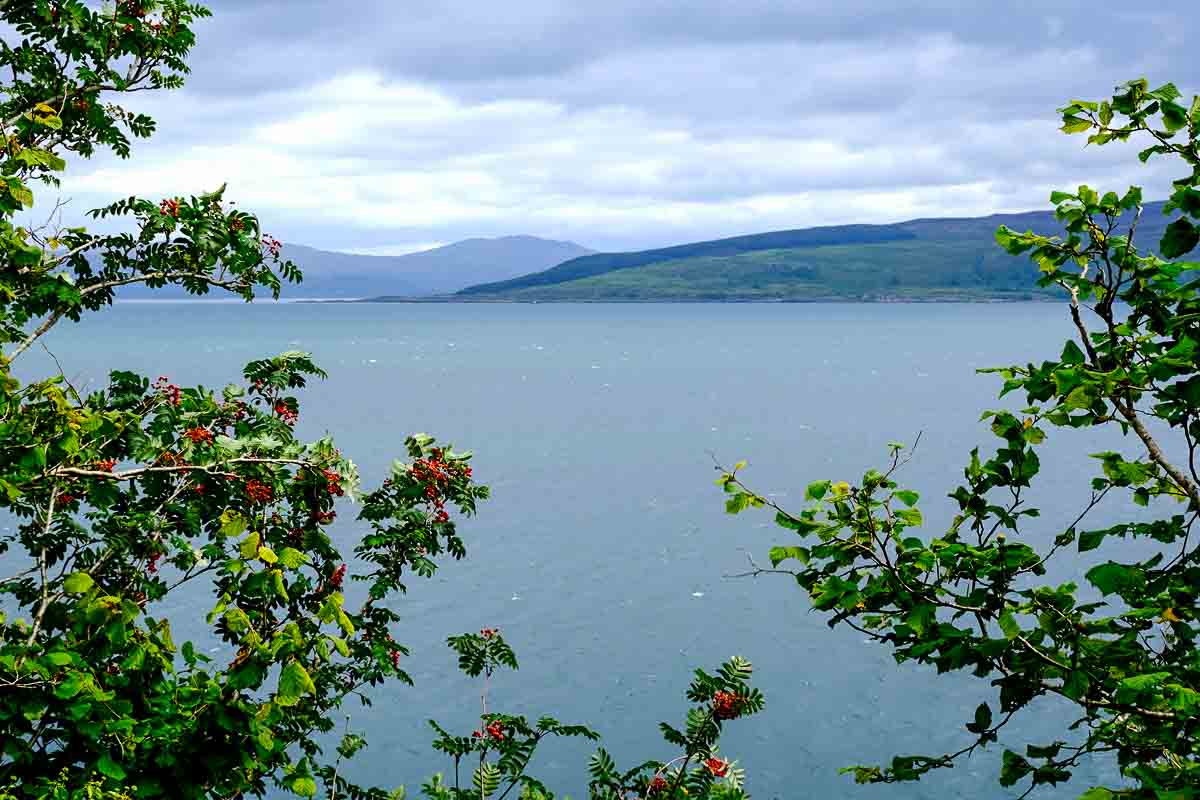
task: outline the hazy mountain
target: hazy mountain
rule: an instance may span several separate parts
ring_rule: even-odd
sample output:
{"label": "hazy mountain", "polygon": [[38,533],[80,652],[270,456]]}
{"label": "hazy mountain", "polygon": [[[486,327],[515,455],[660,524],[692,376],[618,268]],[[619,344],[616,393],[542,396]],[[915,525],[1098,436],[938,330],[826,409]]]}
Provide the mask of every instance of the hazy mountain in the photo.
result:
{"label": "hazy mountain", "polygon": [[[629,253],[592,254],[568,261],[538,273],[466,288],[455,296],[464,300],[574,300],[578,301],[663,300],[969,299],[1037,296],[1037,269],[1027,258],[1009,256],[995,244],[994,233],[1000,225],[1047,234],[1062,232],[1051,211],[971,218],[921,219],[889,225],[848,225],[773,232]],[[1155,250],[1170,218],[1163,215],[1161,203],[1147,203],[1136,240],[1141,247]]]}
{"label": "hazy mountain", "polygon": [[385,294],[419,296],[452,293],[470,285],[501,280],[547,269],[564,261],[595,252],[571,242],[548,240],[530,236],[509,236],[493,239],[473,238],[430,250],[398,256],[373,256],[324,251],[299,245],[285,244],[284,255],[300,265],[305,277],[302,286],[288,292],[289,296],[360,297]]}
{"label": "hazy mountain", "polygon": [[[284,256],[296,262],[304,274],[304,282],[298,286],[284,285],[283,298],[352,298],[382,295],[423,296],[452,293],[473,284],[503,280],[528,273],[542,271],[564,261],[595,252],[574,243],[543,239],[531,236],[509,236],[498,238],[472,238],[426,251],[397,256],[373,256],[321,250],[301,245],[284,244]],[[171,287],[151,291],[143,287],[131,287],[122,296],[185,296],[184,292]]]}

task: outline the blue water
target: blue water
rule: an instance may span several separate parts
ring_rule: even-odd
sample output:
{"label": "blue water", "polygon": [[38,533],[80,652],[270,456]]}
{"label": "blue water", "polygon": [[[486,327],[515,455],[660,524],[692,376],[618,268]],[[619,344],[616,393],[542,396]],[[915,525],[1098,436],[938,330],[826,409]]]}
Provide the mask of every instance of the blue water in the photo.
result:
{"label": "blue water", "polygon": [[[723,752],[742,761],[754,797],[1014,797],[997,786],[999,747],[915,786],[858,787],[837,768],[906,754],[954,751],[968,741],[962,726],[989,687],[968,676],[936,677],[926,670],[895,666],[889,654],[848,630],[830,631],[787,577],[725,578],[788,537],[765,513],[725,516],[713,464],[748,459],[747,479],[759,490],[796,504],[810,479],[852,477],[883,462],[888,441],[924,437],[902,480],[922,493],[929,526],[944,524],[950,513],[943,494],[954,486],[970,448],[991,438],[978,414],[995,403],[996,380],[974,369],[1054,356],[1070,331],[1064,308],[1050,304],[908,305],[259,305],[127,303],[54,331],[46,341],[76,383],[97,386],[116,367],[217,387],[236,379],[244,361],[292,348],[312,351],[331,377],[304,392],[300,435],[312,438],[331,430],[371,483],[380,480],[409,432],[426,431],[476,452],[476,475],[495,493],[462,529],[471,551],[467,561],[447,564],[433,581],[414,580],[398,607],[416,686],[379,689],[372,709],[351,708],[354,728],[366,730],[371,745],[351,768],[357,778],[412,788],[450,763],[431,749],[426,719],[433,717],[464,732],[475,727],[479,688],[457,672],[445,635],[499,626],[521,658],[522,670],[493,680],[491,707],[593,724],[621,764],[670,755],[657,733],[658,721],[680,722],[690,671],[740,653],[752,660],[768,706],[762,715],[729,726]],[[1092,467],[1086,454],[1111,445],[1075,431],[1047,442],[1040,495],[1083,496]],[[551,742],[536,762],[538,775],[560,791],[583,797],[589,744]],[[1069,710],[1046,701],[1005,742],[1023,748],[1022,731],[1060,733]],[[1077,509],[1051,507],[1039,523],[1042,536],[1057,533]],[[1073,797],[1105,771],[1099,767],[1049,796]],[[334,530],[348,550],[358,532],[346,508]],[[19,371],[35,375],[49,365],[46,354],[32,350]],[[191,596],[178,610],[195,614],[208,600]]]}

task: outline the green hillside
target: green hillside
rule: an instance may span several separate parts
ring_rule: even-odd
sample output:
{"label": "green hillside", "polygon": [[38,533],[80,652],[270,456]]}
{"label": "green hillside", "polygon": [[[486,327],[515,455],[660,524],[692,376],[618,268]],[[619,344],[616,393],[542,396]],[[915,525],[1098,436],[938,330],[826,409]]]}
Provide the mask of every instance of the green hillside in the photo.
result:
{"label": "green hillside", "polygon": [[[1049,211],[978,218],[917,220],[888,226],[846,226],[782,232],[633,253],[592,255],[569,261],[545,271],[507,281],[468,288],[457,295],[460,299],[531,301],[724,301],[769,300],[798,301],[849,299],[897,300],[1018,299],[1039,297],[1036,268],[1026,259],[1007,256],[994,242],[994,232],[1001,223],[1016,229],[1053,233],[1058,227]],[[1167,222],[1158,203],[1148,206],[1138,234],[1143,245],[1156,243]],[[781,242],[789,246],[767,246]]]}

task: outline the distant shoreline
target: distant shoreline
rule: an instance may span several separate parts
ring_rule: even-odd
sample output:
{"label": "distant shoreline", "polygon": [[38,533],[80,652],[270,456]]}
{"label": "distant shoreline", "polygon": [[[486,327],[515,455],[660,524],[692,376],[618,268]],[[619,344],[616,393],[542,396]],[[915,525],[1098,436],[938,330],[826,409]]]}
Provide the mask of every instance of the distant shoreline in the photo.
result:
{"label": "distant shoreline", "polygon": [[875,298],[853,297],[785,298],[577,298],[529,299],[486,297],[381,297],[350,299],[333,298],[327,299],[296,299],[288,302],[306,304],[523,304],[527,305],[548,304],[659,304],[666,305],[689,304],[801,304],[848,303],[868,305],[887,304],[989,304],[1032,302],[1056,302],[1061,298],[1048,294],[1016,297],[988,296],[951,298],[947,297],[887,297]]}
{"label": "distant shoreline", "polygon": [[857,297],[783,298],[580,298],[530,299],[449,296],[427,297],[303,298],[256,298],[251,304],[239,298],[114,298],[114,305],[176,305],[185,304],[278,306],[291,305],[363,304],[425,304],[552,305],[575,304],[614,305],[620,304],[661,305],[704,304],[709,305],[736,304],[742,305],[751,304],[775,305],[786,304],[853,304],[870,305],[893,304],[997,304],[1031,302],[1041,303],[1057,301],[1062,298],[1049,294],[1040,294],[1020,297],[988,296],[951,298],[943,297],[892,297],[870,298]]}

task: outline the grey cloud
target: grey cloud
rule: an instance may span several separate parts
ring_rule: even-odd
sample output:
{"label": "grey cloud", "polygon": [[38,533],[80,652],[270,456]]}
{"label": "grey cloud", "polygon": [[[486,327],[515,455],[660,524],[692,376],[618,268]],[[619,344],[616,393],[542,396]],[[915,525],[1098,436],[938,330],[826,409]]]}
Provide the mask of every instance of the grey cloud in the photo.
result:
{"label": "grey cloud", "polygon": [[[281,198],[260,186],[258,208],[288,240],[329,248],[366,248],[518,232],[573,239],[597,248],[639,247],[781,227],[1041,207],[1050,188],[1088,180],[1111,187],[1134,181],[1160,191],[1169,175],[1161,166],[1138,167],[1127,148],[1086,149],[1054,132],[1054,108],[1071,96],[1100,96],[1118,82],[1142,74],[1200,87],[1200,54],[1187,44],[1200,34],[1200,18],[1185,0],[1161,2],[1146,10],[1092,1],[964,3],[960,0],[804,2],[792,0],[514,0],[501,4],[472,0],[365,0],[355,3],[214,1],[215,18],[201,24],[192,80],[181,94],[135,100],[160,120],[161,136],[136,151],[166,174],[181,149],[198,159],[191,175],[229,172],[233,187],[253,186],[273,159],[296,190]],[[168,180],[135,175],[131,167],[100,159],[83,169],[111,174],[111,194],[125,194],[124,181],[167,191]],[[322,90],[324,81],[351,75],[375,76],[379,98],[341,97]],[[335,219],[294,202],[302,192],[325,193],[361,213]],[[92,180],[76,192],[81,201],[106,199],[104,181]],[[431,94],[405,113],[395,87]],[[447,208],[444,218],[403,213],[405,204]]]}

